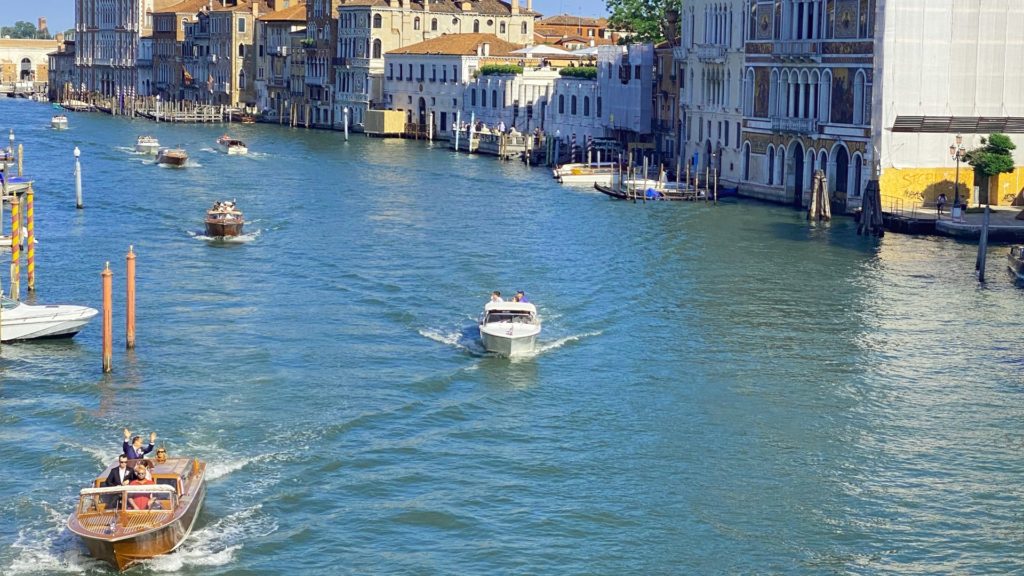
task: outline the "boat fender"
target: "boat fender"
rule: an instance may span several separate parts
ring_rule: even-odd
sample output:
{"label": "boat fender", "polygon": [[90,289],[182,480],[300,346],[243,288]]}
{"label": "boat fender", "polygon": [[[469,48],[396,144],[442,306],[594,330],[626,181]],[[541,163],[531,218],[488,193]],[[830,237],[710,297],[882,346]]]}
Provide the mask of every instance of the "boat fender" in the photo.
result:
{"label": "boat fender", "polygon": [[198,474],[200,468],[199,464],[198,459],[193,459],[193,461],[192,470],[193,474]]}

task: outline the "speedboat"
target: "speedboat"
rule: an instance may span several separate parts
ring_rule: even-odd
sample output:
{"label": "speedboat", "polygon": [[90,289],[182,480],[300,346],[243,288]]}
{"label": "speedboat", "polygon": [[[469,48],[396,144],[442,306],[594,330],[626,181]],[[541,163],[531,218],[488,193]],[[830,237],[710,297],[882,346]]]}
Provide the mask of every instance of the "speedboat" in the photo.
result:
{"label": "speedboat", "polygon": [[189,158],[186,151],[182,149],[160,148],[157,154],[157,163],[160,164],[176,167],[183,167]]}
{"label": "speedboat", "polygon": [[226,134],[217,139],[217,143],[221,150],[230,155],[243,155],[248,153],[248,149],[245,143],[238,139],[232,138]]}
{"label": "speedboat", "polygon": [[157,154],[160,149],[160,145],[157,138],[146,135],[138,136],[135,146],[136,152],[147,154]]}
{"label": "speedboat", "polygon": [[224,237],[237,236],[241,235],[244,224],[244,218],[242,212],[238,210],[234,201],[217,201],[210,210],[207,211],[205,222],[206,237]]}
{"label": "speedboat", "polygon": [[198,517],[206,492],[206,463],[196,458],[181,457],[155,460],[151,471],[154,483],[104,487],[105,480],[118,463],[108,467],[85,488],[80,491],[78,502],[68,521],[68,529],[80,538],[94,558],[108,562],[120,571],[140,561],[172,552],[180,546],[191,532]]}
{"label": "speedboat", "polygon": [[73,305],[30,305],[4,297],[0,299],[0,340],[5,341],[56,338],[70,338],[79,332],[98,312],[95,308]]}
{"label": "speedboat", "polygon": [[619,167],[618,162],[591,162],[589,163],[578,163],[564,164],[554,169],[555,178],[562,184],[599,184],[610,185],[615,177]]}
{"label": "speedboat", "polygon": [[481,339],[485,350],[509,357],[529,353],[534,350],[541,326],[535,307],[531,302],[488,302],[485,306],[484,311],[479,323],[479,330]]}
{"label": "speedboat", "polygon": [[52,117],[51,122],[51,128],[59,130],[68,129],[68,122],[67,117],[63,114],[57,114]]}
{"label": "speedboat", "polygon": [[1024,285],[1024,245],[1012,246],[1008,256],[1008,268],[1016,277],[1016,283]]}

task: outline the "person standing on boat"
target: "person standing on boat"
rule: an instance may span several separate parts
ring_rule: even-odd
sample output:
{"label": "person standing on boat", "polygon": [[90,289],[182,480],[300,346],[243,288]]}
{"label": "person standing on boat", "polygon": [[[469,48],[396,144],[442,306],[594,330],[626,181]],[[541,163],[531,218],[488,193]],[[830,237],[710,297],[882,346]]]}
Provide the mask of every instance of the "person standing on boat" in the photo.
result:
{"label": "person standing on boat", "polygon": [[157,436],[155,432],[151,432],[149,439],[148,447],[142,448],[142,437],[137,435],[131,438],[130,429],[126,428],[123,431],[124,436],[123,449],[125,455],[132,460],[138,460],[143,458],[154,449],[154,443]]}
{"label": "person standing on boat", "polygon": [[495,302],[503,302],[503,300],[501,296],[501,292],[497,290],[491,292],[490,302],[494,303]]}

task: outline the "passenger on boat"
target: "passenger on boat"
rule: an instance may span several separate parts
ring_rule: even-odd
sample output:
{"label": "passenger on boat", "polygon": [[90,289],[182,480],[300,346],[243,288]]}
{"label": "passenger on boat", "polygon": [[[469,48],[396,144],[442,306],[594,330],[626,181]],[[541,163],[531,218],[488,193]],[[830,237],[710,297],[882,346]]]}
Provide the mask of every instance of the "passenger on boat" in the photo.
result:
{"label": "passenger on boat", "polygon": [[[137,493],[129,495],[128,504],[128,509],[145,510],[149,509],[150,497],[148,493]],[[155,484],[155,480],[149,475],[145,466],[140,463],[135,469],[136,480],[131,481],[129,485],[140,485]]]}
{"label": "passenger on boat", "polygon": [[167,459],[167,455],[165,447],[159,447],[156,452],[156,459],[157,463],[165,463]]}
{"label": "passenger on boat", "polygon": [[157,436],[155,432],[151,432],[148,446],[142,449],[142,437],[137,435],[132,438],[129,428],[123,430],[124,435],[123,450],[129,459],[136,460],[144,458],[147,453],[151,452],[154,448],[154,443]]}
{"label": "passenger on boat", "polygon": [[517,302],[521,302],[525,303],[529,302],[527,299],[523,290],[518,290],[515,295],[514,297],[514,301]]}
{"label": "passenger on boat", "polygon": [[126,485],[131,481],[136,479],[134,470],[128,468],[128,457],[123,454],[119,456],[117,468],[112,469],[103,485],[108,487]]}
{"label": "passenger on boat", "polygon": [[501,296],[501,292],[497,290],[496,290],[491,293],[490,302],[503,302],[503,300]]}

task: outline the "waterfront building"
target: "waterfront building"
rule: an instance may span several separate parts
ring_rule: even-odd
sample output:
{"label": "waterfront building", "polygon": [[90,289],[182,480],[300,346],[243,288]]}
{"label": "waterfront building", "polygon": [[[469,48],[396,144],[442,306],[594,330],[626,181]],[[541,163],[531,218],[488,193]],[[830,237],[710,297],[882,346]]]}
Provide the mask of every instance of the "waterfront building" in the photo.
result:
{"label": "waterfront building", "polygon": [[[905,206],[934,201],[943,192],[951,204],[956,193],[957,163],[949,149],[961,134],[966,151],[981,146],[981,139],[996,131],[1007,134],[1016,144],[1014,172],[976,183],[972,168],[961,160],[959,168],[959,197],[968,198],[977,184],[981,198],[973,197],[971,203],[1009,204],[1024,191],[1024,37],[1024,10],[1019,2],[955,2],[951,0],[903,0],[880,2],[876,23],[872,12],[867,23],[876,27],[873,45],[875,52],[874,67],[867,70],[865,79],[852,81],[855,120],[869,115],[860,111],[861,103],[870,110],[870,120],[864,118],[863,125],[871,125],[868,152],[879,150],[877,166],[868,155],[863,181],[879,173],[882,195]],[[840,9],[835,19],[835,31],[847,30],[846,19],[853,19]],[[859,18],[854,22],[859,31],[865,25]]]}
{"label": "waterfront building", "polygon": [[626,46],[599,46],[597,54],[597,80],[602,101],[601,114],[607,114],[608,134],[635,148],[653,148],[652,139],[654,68],[654,47],[650,44],[634,44]]}
{"label": "waterfront building", "polygon": [[292,115],[291,107],[298,104],[291,95],[291,60],[299,57],[302,50],[293,50],[293,42],[297,33],[301,34],[300,39],[305,37],[306,23],[306,6],[304,0],[300,0],[291,5],[262,16],[256,22],[257,69],[255,82],[257,105],[265,120],[283,122]]}
{"label": "waterfront building", "polygon": [[695,0],[684,7],[681,16],[680,45],[674,52],[679,80],[679,102],[681,110],[680,150],[689,165],[689,170],[702,178],[716,172],[721,186],[735,187],[742,178],[741,160],[743,111],[741,105],[741,90],[744,67],[743,17],[745,8],[744,0]]}
{"label": "waterfront building", "polygon": [[816,170],[822,170],[828,179],[828,189],[838,212],[859,206],[875,157],[871,145],[871,94],[874,75],[875,0],[857,0],[757,2],[751,2],[743,20],[746,58],[743,80],[743,108],[745,119],[740,165],[741,188],[745,194],[803,206]]}
{"label": "waterfront building", "polygon": [[[457,111],[463,111],[463,121],[468,123],[470,111],[465,99],[472,83],[475,102],[477,86],[474,78],[482,65],[489,63],[516,63],[517,57],[510,52],[522,46],[507,42],[492,34],[470,34],[445,35],[391,51],[384,55],[385,66],[383,103],[386,108],[406,112],[406,124],[419,133],[425,133],[432,126],[435,136],[446,137],[455,121]],[[495,97],[498,88],[495,83]]]}
{"label": "waterfront building", "polygon": [[288,111],[288,123],[293,126],[301,125],[306,127],[310,127],[309,105],[306,96],[305,76],[306,72],[306,53],[304,49],[304,43],[306,39],[306,28],[301,28],[289,34],[290,48],[288,62],[289,77],[288,88],[289,97],[284,101],[284,109]]}
{"label": "waterfront building", "polygon": [[183,48],[185,37],[185,25],[195,22],[198,13],[204,8],[208,8],[211,0],[185,0],[161,9],[155,9],[153,15],[153,62],[153,93],[168,100],[178,100],[184,97],[185,72]]}
{"label": "waterfront building", "polygon": [[153,11],[171,2],[167,0],[75,0],[76,66],[84,90],[95,92],[108,96],[131,95],[137,84],[136,70],[139,38],[150,33],[153,24],[152,17]]}
{"label": "waterfront building", "polygon": [[[503,125],[508,129],[514,128],[520,132],[530,132],[537,128],[545,129],[545,117],[557,81],[560,77],[558,70],[549,65],[541,65],[541,60],[534,58],[524,59],[520,54],[508,53],[504,62],[491,59],[482,64],[513,64],[521,67],[523,71],[516,73],[482,71],[466,84],[463,98],[462,115],[464,121],[474,118],[492,128]],[[491,57],[496,56],[492,46]]]}
{"label": "waterfront building", "polygon": [[360,130],[366,110],[381,106],[384,94],[384,54],[408,46],[447,34],[481,33],[494,35],[506,42],[521,45],[529,44],[533,36],[534,19],[540,16],[532,10],[532,0],[528,0],[525,9],[520,8],[519,0],[508,3],[497,0],[460,1],[448,0],[413,2],[406,0],[343,0],[338,8],[338,41],[334,83],[336,94],[333,116],[335,124],[340,120],[344,108],[349,108],[350,122]]}
{"label": "waterfront building", "polygon": [[[78,89],[80,82],[75,64],[75,41],[64,39],[55,51],[51,52],[47,55],[49,61],[47,73],[47,96],[50,101],[59,102],[69,98],[73,91]],[[63,34],[57,34],[58,38],[62,38]]]}
{"label": "waterfront building", "polygon": [[543,121],[540,126],[547,134],[562,137],[571,141],[574,134],[580,146],[589,138],[605,137],[608,133],[610,125],[604,107],[604,101],[601,94],[601,86],[596,78],[585,78],[559,75],[553,83],[550,99],[539,107]]}
{"label": "waterfront building", "polygon": [[681,137],[681,131],[679,95],[679,81],[681,77],[675,59],[673,42],[669,40],[661,43],[655,47],[655,60],[656,64],[654,94],[653,125],[655,150],[654,159],[675,169]]}
{"label": "waterfront building", "polygon": [[136,63],[137,72],[135,92],[138,96],[149,96],[154,95],[153,88],[153,54],[154,44],[151,32],[150,34],[140,37],[138,47],[138,53]]}
{"label": "waterfront building", "polygon": [[1,38],[0,43],[0,82],[6,83],[23,82],[47,82],[50,63],[49,53],[60,50],[62,39],[41,40],[35,39],[21,39]]}
{"label": "waterfront building", "polygon": [[334,84],[339,30],[338,10],[342,0],[308,0],[306,7],[306,37],[303,42],[304,56],[306,64],[305,77],[306,86],[304,94],[307,122],[318,127],[333,127],[336,121],[341,121],[341,113],[335,114],[336,108],[333,104],[335,96]]}
{"label": "waterfront building", "polygon": [[257,52],[254,42],[254,33],[257,17],[270,11],[267,1],[229,0],[211,4],[213,8],[203,8],[185,27],[185,38],[182,51],[184,60],[182,88],[183,98],[194,101],[233,106],[256,107],[255,84]]}
{"label": "waterfront building", "polygon": [[608,44],[616,44],[622,36],[620,32],[610,29],[606,18],[596,18],[565,14],[560,14],[538,20],[535,27],[536,33],[541,35],[547,44],[558,45],[559,39],[574,37],[582,40],[583,44],[590,46]]}

